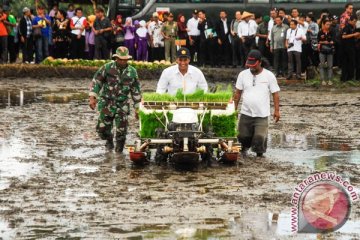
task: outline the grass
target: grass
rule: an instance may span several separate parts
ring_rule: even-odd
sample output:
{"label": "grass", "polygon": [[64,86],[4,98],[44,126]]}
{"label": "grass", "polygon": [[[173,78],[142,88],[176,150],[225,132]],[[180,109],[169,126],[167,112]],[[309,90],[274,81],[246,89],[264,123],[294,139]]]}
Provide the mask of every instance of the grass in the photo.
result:
{"label": "grass", "polygon": [[[333,84],[331,87],[341,89],[351,87],[360,87],[360,81],[352,81],[354,80],[343,82],[340,80],[341,74],[339,71],[335,71],[334,69],[333,73],[334,75],[332,80]],[[313,79],[308,79],[305,83],[305,85],[318,88],[318,87],[322,87],[322,82],[320,78],[320,74],[318,73],[317,73],[315,78]]]}

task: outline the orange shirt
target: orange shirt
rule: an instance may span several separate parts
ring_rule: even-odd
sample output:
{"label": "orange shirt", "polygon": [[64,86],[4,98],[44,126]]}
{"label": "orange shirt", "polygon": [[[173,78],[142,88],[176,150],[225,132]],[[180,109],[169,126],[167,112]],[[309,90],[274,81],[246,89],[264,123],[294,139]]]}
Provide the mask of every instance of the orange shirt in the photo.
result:
{"label": "orange shirt", "polygon": [[0,18],[0,36],[8,36],[8,33],[6,27],[4,23],[5,20],[6,22],[7,16],[6,14],[2,14]]}

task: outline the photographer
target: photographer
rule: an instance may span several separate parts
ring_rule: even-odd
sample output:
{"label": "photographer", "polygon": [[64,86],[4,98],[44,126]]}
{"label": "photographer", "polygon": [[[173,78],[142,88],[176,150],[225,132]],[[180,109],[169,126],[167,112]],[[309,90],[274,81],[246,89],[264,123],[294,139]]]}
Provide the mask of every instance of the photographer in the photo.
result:
{"label": "photographer", "polygon": [[302,46],[302,42],[306,40],[306,36],[305,34],[301,29],[297,28],[298,22],[295,20],[291,20],[290,23],[290,27],[287,31],[286,38],[286,46],[288,53],[288,73],[287,80],[293,79],[292,78],[292,77],[294,69],[294,59],[295,57],[296,69],[296,80],[300,80],[301,78],[301,58]]}
{"label": "photographer", "polygon": [[[330,31],[331,23],[330,19],[329,21],[325,21],[321,30],[318,34],[318,42],[320,63],[319,67],[320,71],[320,76],[322,83],[322,85],[332,85],[332,77],[333,73],[332,70],[333,62],[334,48],[335,36],[333,31]],[[327,69],[327,73],[326,75],[325,69]],[[325,81],[328,80],[328,82]]]}

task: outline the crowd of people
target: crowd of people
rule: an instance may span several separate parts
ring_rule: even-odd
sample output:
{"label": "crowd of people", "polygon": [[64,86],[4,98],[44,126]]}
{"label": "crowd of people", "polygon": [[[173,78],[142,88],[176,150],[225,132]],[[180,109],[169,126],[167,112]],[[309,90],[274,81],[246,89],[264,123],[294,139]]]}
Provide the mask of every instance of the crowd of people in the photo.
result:
{"label": "crowd of people", "polygon": [[165,60],[171,62],[175,61],[177,48],[184,46],[190,49],[192,63],[200,66],[209,65],[213,67],[244,67],[246,57],[251,49],[257,48],[268,61],[277,77],[283,76],[290,80],[294,77],[299,80],[309,66],[319,67],[322,83],[331,85],[333,77],[333,66],[339,66],[342,70],[341,80],[346,81],[355,79],[360,81],[360,10],[353,14],[353,5],[349,2],[345,7],[344,13],[339,16],[331,15],[325,8],[318,19],[312,12],[302,14],[295,8],[291,9],[289,16],[284,8],[274,8],[270,10],[269,15],[261,16],[245,11],[237,11],[232,21],[225,11],[220,11],[218,19],[207,18],[205,10],[194,10],[191,18],[187,20],[184,14],[179,14],[176,19],[172,13],[165,13],[160,16],[157,12],[153,13],[149,20],[133,20],[128,16],[125,20],[120,14],[113,21],[107,18],[104,10],[100,7],[94,9],[95,15],[84,16],[82,8],[75,8],[73,4],[69,5],[67,11],[60,9],[56,4],[48,14],[43,6],[36,6],[36,13],[26,6],[23,10],[23,17],[16,18],[11,12],[11,8],[7,6],[0,7],[0,63],[12,63],[16,62],[21,48],[23,63],[39,63],[49,56],[56,58],[84,59],[109,59],[111,55],[119,46],[127,47],[131,56],[136,60],[143,61]]}

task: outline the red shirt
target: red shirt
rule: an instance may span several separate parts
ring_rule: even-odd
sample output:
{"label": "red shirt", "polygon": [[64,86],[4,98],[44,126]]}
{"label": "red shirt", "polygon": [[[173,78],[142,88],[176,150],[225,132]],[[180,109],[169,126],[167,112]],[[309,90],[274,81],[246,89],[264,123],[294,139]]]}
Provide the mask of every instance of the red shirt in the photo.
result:
{"label": "red shirt", "polygon": [[7,15],[6,14],[2,14],[0,17],[0,36],[8,36],[8,34],[6,26],[5,27],[4,21],[8,20],[7,19]]}

